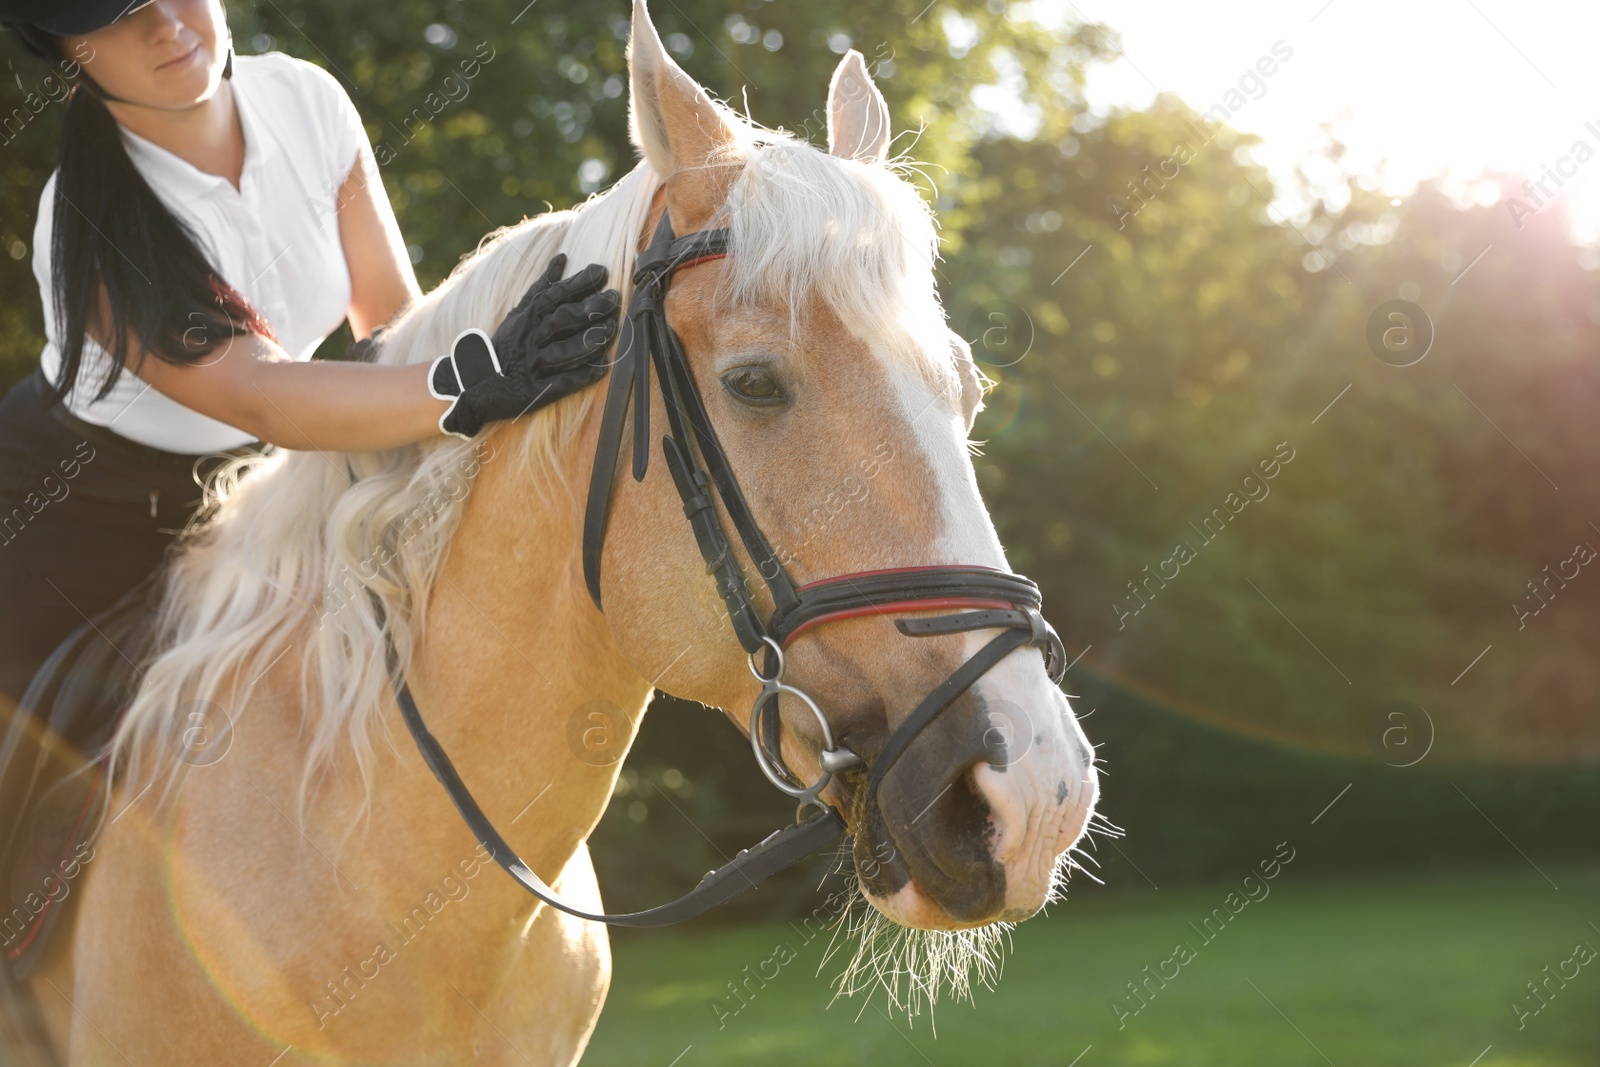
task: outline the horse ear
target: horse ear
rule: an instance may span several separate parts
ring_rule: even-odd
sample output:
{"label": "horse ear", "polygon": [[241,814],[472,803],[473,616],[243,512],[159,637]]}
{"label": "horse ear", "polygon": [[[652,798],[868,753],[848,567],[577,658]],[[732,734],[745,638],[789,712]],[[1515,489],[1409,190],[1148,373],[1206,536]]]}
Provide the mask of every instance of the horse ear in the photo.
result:
{"label": "horse ear", "polygon": [[723,187],[733,175],[715,176],[721,168],[705,168],[738,139],[726,113],[668,54],[649,16],[645,0],[634,0],[628,57],[631,84],[630,133],[634,144],[668,185],[668,205],[672,210],[675,229],[680,235],[702,227],[722,201]]}
{"label": "horse ear", "polygon": [[830,154],[871,163],[881,163],[887,158],[890,119],[886,102],[868,72],[862,54],[850,48],[836,69],[829,88],[828,105],[829,122],[828,141]]}
{"label": "horse ear", "polygon": [[952,330],[950,336],[953,357],[960,381],[961,390],[960,405],[967,432],[971,434],[977,414],[985,408],[983,400],[987,378],[977,366],[972,356],[969,343]]}

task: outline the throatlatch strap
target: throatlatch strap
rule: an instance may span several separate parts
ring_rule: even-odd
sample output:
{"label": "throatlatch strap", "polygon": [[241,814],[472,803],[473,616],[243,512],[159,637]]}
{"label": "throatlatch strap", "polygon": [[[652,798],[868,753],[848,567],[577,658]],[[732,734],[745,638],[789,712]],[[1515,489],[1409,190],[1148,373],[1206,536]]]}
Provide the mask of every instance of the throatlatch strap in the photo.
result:
{"label": "throatlatch strap", "polygon": [[593,913],[566,902],[523,861],[496,830],[454,768],[450,760],[426,726],[406,683],[396,682],[395,692],[400,711],[427,765],[446,790],[467,825],[495,861],[533,895],[550,906],[580,918],[620,926],[643,928],[663,926],[693,918],[738,896],[766,878],[838,840],[846,831],[846,823],[831,807],[804,821],[778,830],[718,869],[708,873],[692,891],[669,903],[638,912],[615,914]]}

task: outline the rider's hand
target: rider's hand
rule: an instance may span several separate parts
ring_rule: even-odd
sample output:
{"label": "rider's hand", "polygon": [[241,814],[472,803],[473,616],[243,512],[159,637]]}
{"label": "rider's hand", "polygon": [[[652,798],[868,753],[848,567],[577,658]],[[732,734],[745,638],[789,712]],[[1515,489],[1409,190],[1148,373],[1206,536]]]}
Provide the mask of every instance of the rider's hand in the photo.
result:
{"label": "rider's hand", "polygon": [[439,421],[442,432],[465,438],[475,436],[487,422],[524,415],[588,386],[603,377],[608,367],[605,353],[617,331],[620,293],[603,289],[609,273],[601,264],[592,264],[570,278],[561,279],[567,259],[563,253],[553,258],[546,270],[497,328],[492,340],[475,327],[458,336],[451,353],[436,359],[430,377],[430,393],[453,402]]}

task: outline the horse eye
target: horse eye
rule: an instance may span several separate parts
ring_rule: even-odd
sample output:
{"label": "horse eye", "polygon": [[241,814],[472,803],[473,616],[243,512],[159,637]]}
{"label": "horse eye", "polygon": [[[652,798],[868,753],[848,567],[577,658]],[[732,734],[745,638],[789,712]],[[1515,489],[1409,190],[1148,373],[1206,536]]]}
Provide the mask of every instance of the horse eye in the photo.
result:
{"label": "horse eye", "polygon": [[764,367],[751,365],[734,368],[722,376],[721,380],[725,388],[742,402],[754,405],[775,405],[784,403],[787,398],[775,377]]}

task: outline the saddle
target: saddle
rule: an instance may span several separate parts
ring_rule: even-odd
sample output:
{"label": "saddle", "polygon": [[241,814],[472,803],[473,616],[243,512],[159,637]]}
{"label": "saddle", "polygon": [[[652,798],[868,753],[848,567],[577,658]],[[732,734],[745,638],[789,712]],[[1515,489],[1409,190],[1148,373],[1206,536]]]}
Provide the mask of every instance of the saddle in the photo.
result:
{"label": "saddle", "polygon": [[0,890],[4,890],[4,912],[0,914],[0,952],[12,979],[27,979],[43,958],[51,936],[76,903],[75,883],[93,857],[93,842],[104,815],[108,792],[105,774],[107,745],[137,689],[144,660],[150,648],[160,591],[159,569],[71,634],[36,673],[0,738]]}

